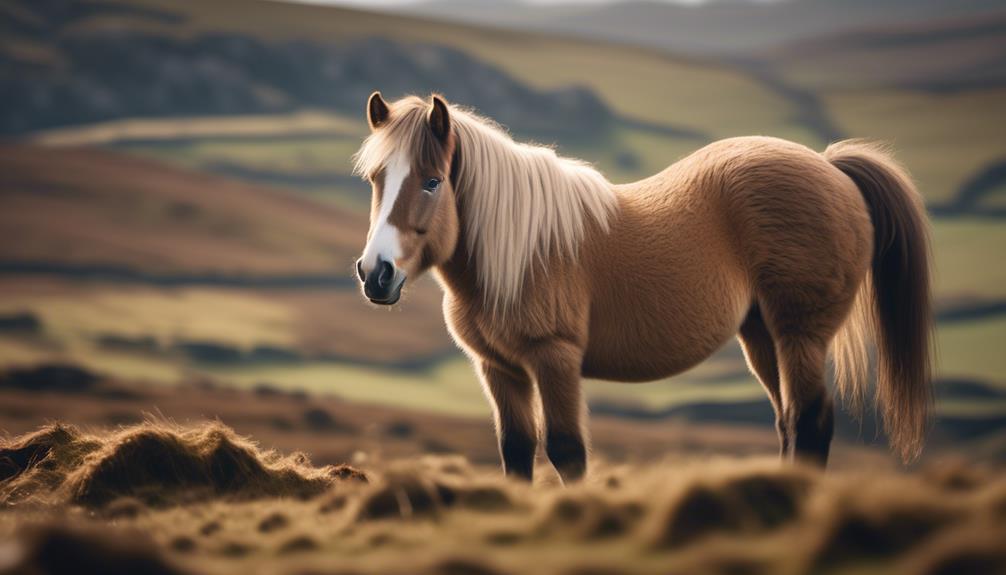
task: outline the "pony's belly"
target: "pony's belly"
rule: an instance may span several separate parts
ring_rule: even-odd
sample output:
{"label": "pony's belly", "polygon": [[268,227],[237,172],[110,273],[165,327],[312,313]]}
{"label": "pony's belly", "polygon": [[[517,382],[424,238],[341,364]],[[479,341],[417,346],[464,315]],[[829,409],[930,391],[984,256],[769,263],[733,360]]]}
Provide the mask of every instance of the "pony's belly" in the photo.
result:
{"label": "pony's belly", "polygon": [[658,302],[626,298],[619,304],[600,307],[602,311],[592,318],[582,372],[585,377],[618,381],[638,382],[666,378],[683,372],[697,365],[717,351],[736,334],[750,306],[750,296],[742,283],[738,282],[726,289],[696,289],[685,295],[679,292]]}
{"label": "pony's belly", "polygon": [[628,382],[646,382],[667,378],[684,372],[699,364],[715,350],[697,357],[673,357],[666,355],[655,356],[648,354],[624,354],[617,357],[608,356],[598,357],[588,354],[585,358],[582,371],[582,376],[588,378],[613,381]]}
{"label": "pony's belly", "polygon": [[[736,335],[743,312],[731,305],[721,308],[722,312],[688,322],[675,321],[669,318],[660,328],[628,323],[610,326],[593,326],[591,338],[583,358],[582,376],[590,378],[632,382],[649,381],[673,376],[693,368],[718,350],[731,338]],[[693,329],[697,325],[704,326],[701,330]]]}

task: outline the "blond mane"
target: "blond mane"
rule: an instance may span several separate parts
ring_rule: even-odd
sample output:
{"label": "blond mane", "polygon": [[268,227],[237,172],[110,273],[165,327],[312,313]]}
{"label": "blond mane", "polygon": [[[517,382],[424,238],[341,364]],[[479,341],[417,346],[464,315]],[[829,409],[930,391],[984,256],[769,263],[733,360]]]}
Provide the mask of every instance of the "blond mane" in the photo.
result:
{"label": "blond mane", "polygon": [[[461,199],[467,246],[477,265],[477,275],[488,305],[495,309],[505,309],[518,302],[527,274],[550,257],[575,258],[591,219],[606,233],[617,201],[609,182],[590,165],[578,160],[558,156],[552,148],[515,142],[503,129],[491,121],[459,107],[450,106],[450,116],[460,154],[455,191]],[[406,152],[408,157],[429,157],[432,143],[425,123],[429,103],[417,97],[409,97],[394,103],[388,123],[368,137],[354,158],[356,173],[366,176],[376,173],[399,151]]]}

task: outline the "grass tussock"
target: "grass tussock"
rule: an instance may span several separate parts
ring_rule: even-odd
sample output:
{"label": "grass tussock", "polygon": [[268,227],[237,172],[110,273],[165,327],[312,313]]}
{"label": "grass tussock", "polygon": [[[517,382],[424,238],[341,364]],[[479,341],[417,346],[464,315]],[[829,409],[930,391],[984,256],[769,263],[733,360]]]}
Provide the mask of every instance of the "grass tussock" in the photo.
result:
{"label": "grass tussock", "polygon": [[77,573],[100,573],[104,575],[182,575],[186,572],[174,565],[147,535],[132,530],[110,529],[93,526],[48,522],[29,526],[22,531],[19,538],[7,544],[0,552],[0,575],[55,575]]}
{"label": "grass tussock", "polygon": [[782,467],[776,464],[753,468],[747,467],[733,468],[680,484],[656,514],[653,542],[657,548],[676,548],[715,534],[763,534],[791,523],[797,519],[808,495],[814,478],[811,471],[795,467]]}
{"label": "grass tussock", "polygon": [[[475,467],[459,456],[428,456],[395,461],[369,460],[366,483],[354,468],[313,467],[305,457],[266,453],[217,424],[186,429],[150,423],[101,436],[55,425],[3,443],[8,478],[0,482],[9,513],[0,515],[0,530],[23,509],[26,524],[40,511],[87,529],[50,530],[42,537],[30,528],[7,525],[23,561],[19,573],[62,573],[41,562],[54,560],[53,541],[75,553],[98,554],[78,560],[129,566],[136,571],[209,575],[228,573],[331,573],[334,564],[347,573],[557,574],[564,575],[678,573],[753,575],[816,573],[898,573],[932,575],[1005,572],[1006,564],[1006,478],[993,469],[970,469],[966,464],[915,473],[838,471],[829,473],[760,459],[670,460],[666,463],[609,465],[597,461],[586,482],[565,488],[545,478],[532,486],[505,480],[495,468]],[[118,544],[143,532],[132,555],[120,553]]]}
{"label": "grass tussock", "polygon": [[907,557],[901,568],[904,572],[925,575],[942,575],[1006,573],[1006,547],[1003,543],[1002,531],[994,526],[972,526],[965,529],[950,531],[939,535],[925,547]]}
{"label": "grass tussock", "polygon": [[[28,500],[51,503],[70,503],[90,507],[119,506],[108,509],[110,513],[135,514],[137,503],[160,506],[215,497],[246,499],[270,497],[309,497],[321,493],[340,480],[366,480],[362,473],[347,466],[313,467],[303,454],[283,456],[273,451],[262,450],[220,423],[208,423],[189,429],[162,422],[145,422],[101,437],[90,435],[70,426],[53,424],[31,434],[0,443],[0,503],[13,504]],[[131,498],[135,503],[123,502],[123,498]]]}
{"label": "grass tussock", "polygon": [[960,494],[953,488],[940,490],[928,489],[925,483],[906,478],[896,481],[891,478],[881,478],[865,490],[863,485],[852,482],[836,486],[828,494],[827,498],[819,497],[812,515],[822,527],[818,538],[815,565],[820,567],[840,565],[861,561],[865,558],[872,560],[886,560],[925,547],[931,539],[964,519],[973,509],[966,493]]}
{"label": "grass tussock", "polygon": [[[362,491],[354,503],[354,515],[357,521],[435,518],[448,511],[458,509],[482,513],[506,513],[514,508],[513,490],[518,487],[499,478],[494,479],[474,476],[470,467],[457,457],[448,456],[443,458],[422,458],[417,461],[402,462],[385,468],[376,480]],[[344,508],[349,501],[345,493],[338,493],[323,503],[319,509],[319,513],[329,513]]]}
{"label": "grass tussock", "polygon": [[642,505],[637,502],[612,499],[596,493],[564,494],[557,497],[548,508],[538,528],[539,533],[561,537],[570,537],[580,540],[588,540],[610,538],[628,535],[636,526],[644,513]]}

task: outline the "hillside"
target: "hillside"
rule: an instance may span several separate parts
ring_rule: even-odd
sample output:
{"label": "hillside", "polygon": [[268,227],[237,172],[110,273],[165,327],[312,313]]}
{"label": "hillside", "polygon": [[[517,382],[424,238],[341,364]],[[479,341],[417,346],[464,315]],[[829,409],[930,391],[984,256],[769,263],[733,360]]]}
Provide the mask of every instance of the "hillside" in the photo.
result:
{"label": "hillside", "polygon": [[785,2],[762,2],[750,0],[722,0],[704,3],[664,2],[649,0],[632,0],[615,4],[584,2],[568,2],[542,6],[519,0],[488,2],[481,0],[427,0],[403,6],[410,13],[503,28],[565,34],[598,40],[647,45],[679,53],[736,57],[801,41],[830,36],[857,29],[958,19],[1001,12],[1002,4],[991,0],[948,1],[944,0],[897,0],[878,3],[865,0],[836,2],[828,0],[792,0]]}
{"label": "hillside", "polygon": [[1006,83],[1006,11],[976,17],[883,26],[875,24],[868,28],[817,38],[804,40],[762,52],[758,57],[768,61],[789,80],[821,90],[846,90],[873,87],[901,88],[930,93],[958,93],[969,90],[1000,88]]}
{"label": "hillside", "polygon": [[[47,17],[32,12],[33,2],[4,0],[6,25],[16,32],[4,35],[3,47],[12,71],[22,66],[45,77],[52,73],[56,88],[77,80],[58,75],[72,68],[54,66],[65,58],[83,58],[96,46],[95,56],[82,62],[84,73],[90,65],[101,71],[101,53],[125,53],[132,70],[156,54],[206,57],[205,65],[174,73],[192,75],[181,86],[188,90],[205,90],[200,82],[227,80],[240,89],[219,93],[219,105],[247,106],[252,98],[279,109],[299,101],[288,97],[307,89],[315,100],[337,108],[347,102],[354,116],[371,88],[378,85],[391,97],[404,90],[421,92],[436,88],[455,101],[478,107],[514,129],[533,131],[538,124],[545,124],[533,134],[553,138],[570,129],[589,130],[604,123],[591,92],[619,117],[664,127],[694,129],[694,114],[678,112],[697,103],[720,103],[730,92],[750,104],[735,111],[721,106],[718,131],[741,133],[759,125],[785,124],[785,99],[729,67],[630,47],[604,46],[581,40],[502,31],[350,9],[260,0],[208,0],[204,2],[172,2],[168,0],[133,0],[127,4],[88,0],[59,0],[73,16],[42,25],[29,25]],[[677,86],[652,86],[659,91],[632,89],[650,84],[653,77],[674,78]],[[320,61],[328,64],[324,73],[297,77],[315,68]],[[270,70],[283,75],[282,79],[259,87],[260,79],[270,79]],[[140,69],[144,76],[157,75],[165,64]],[[261,62],[250,57],[266,46],[272,49]],[[299,50],[312,56],[305,63],[289,56]],[[249,71],[241,63],[252,63],[256,85],[249,86]],[[81,57],[67,46],[84,47]],[[635,93],[638,100],[628,101],[621,96]],[[136,54],[123,50],[135,42]],[[296,65],[279,66],[285,57]],[[8,76],[16,85],[24,76]],[[795,126],[787,132],[802,135]],[[583,73],[586,64],[594,73]],[[200,100],[198,106],[213,106]]]}
{"label": "hillside", "polygon": [[[50,127],[129,117],[272,113],[310,107],[356,114],[375,84],[392,94],[441,90],[470,105],[497,110],[503,120],[528,134],[583,133],[589,135],[605,131],[609,112],[590,92],[572,87],[548,92],[528,89],[497,68],[478,61],[458,49],[432,44],[409,46],[388,38],[351,39],[335,35],[324,41],[267,39],[223,28],[195,36],[183,35],[188,26],[188,15],[168,7],[144,10],[109,2],[63,2],[64,13],[46,5],[8,0],[0,25],[7,30],[0,51],[0,79],[8,89],[0,122],[0,133],[17,134]],[[101,28],[112,22],[126,26],[111,33]],[[149,23],[165,28],[164,32],[144,30]]]}
{"label": "hillside", "polygon": [[368,222],[336,206],[320,205],[297,194],[256,186],[192,171],[176,169],[152,161],[86,148],[45,148],[7,145],[0,147],[0,181],[5,209],[0,214],[0,227],[21,240],[0,245],[0,261],[107,266],[149,272],[213,276],[213,274],[330,276],[333,283],[350,284],[348,274]]}

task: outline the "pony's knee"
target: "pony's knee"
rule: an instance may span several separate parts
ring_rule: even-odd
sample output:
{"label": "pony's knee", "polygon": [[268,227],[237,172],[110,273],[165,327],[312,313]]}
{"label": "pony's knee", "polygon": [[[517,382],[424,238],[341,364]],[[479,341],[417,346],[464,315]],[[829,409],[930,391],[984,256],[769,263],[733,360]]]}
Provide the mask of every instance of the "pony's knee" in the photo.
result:
{"label": "pony's knee", "polygon": [[586,472],[587,456],[586,447],[581,433],[551,431],[546,434],[546,453],[565,484],[580,480]]}

